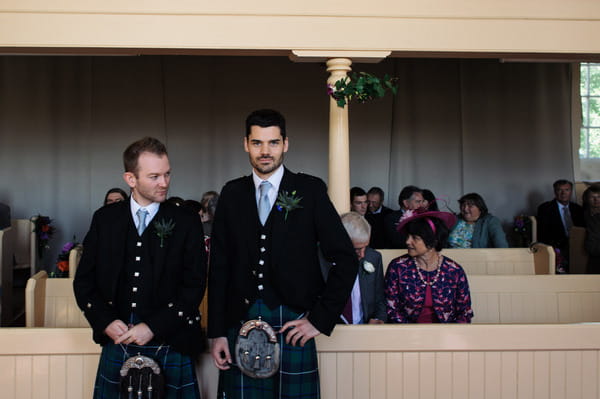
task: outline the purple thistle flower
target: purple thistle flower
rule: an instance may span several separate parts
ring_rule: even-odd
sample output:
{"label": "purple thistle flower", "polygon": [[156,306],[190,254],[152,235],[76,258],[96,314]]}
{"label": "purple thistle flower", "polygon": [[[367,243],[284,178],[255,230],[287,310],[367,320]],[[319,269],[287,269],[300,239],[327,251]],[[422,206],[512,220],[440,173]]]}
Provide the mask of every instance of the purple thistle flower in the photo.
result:
{"label": "purple thistle flower", "polygon": [[62,251],[63,252],[68,252],[74,247],[74,243],[72,242],[68,242],[63,246]]}

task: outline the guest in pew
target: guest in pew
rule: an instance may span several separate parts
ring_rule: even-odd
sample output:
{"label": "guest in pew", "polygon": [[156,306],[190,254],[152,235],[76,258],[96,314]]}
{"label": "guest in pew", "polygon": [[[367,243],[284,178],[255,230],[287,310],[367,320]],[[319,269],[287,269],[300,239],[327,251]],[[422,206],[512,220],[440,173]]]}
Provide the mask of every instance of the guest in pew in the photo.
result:
{"label": "guest in pew", "polygon": [[422,193],[423,197],[423,202],[422,207],[430,211],[439,211],[439,209],[436,198],[432,191],[428,189],[423,189]]}
{"label": "guest in pew", "polygon": [[568,263],[569,259],[569,231],[572,226],[586,227],[583,214],[583,208],[576,203],[571,201],[573,185],[570,181],[562,179],[554,182],[553,187],[555,199],[542,203],[537,210],[537,222],[538,240],[543,243],[552,246],[557,253],[556,260],[556,272],[561,274],[569,271]]}
{"label": "guest in pew", "polygon": [[210,191],[203,194],[201,202],[201,218],[203,225],[204,232],[207,237],[211,237],[212,227],[213,221],[219,198],[219,194],[215,191]]}
{"label": "guest in pew", "polygon": [[350,191],[350,210],[359,214],[362,216],[365,216],[368,210],[368,205],[367,194],[362,188],[358,187],[352,187]]}
{"label": "guest in pew", "polygon": [[123,190],[120,188],[110,188],[105,195],[104,201],[103,205],[106,205],[118,202],[125,201],[128,197],[127,193]]}
{"label": "guest in pew", "polygon": [[404,187],[399,194],[398,202],[400,206],[400,210],[389,213],[384,219],[384,225],[386,240],[386,248],[390,248],[394,249],[405,248],[405,237],[398,231],[397,227],[400,220],[407,211],[413,211],[423,206],[423,199],[422,190],[415,186],[410,185]]}
{"label": "guest in pew", "polygon": [[385,282],[386,286],[385,290],[388,320],[392,323],[470,323],[473,314],[467,277],[462,267],[449,258],[443,256],[440,252],[446,243],[449,232],[456,222],[456,217],[451,213],[420,210],[402,220],[398,227],[407,237],[406,242],[408,253],[391,261],[386,272]]}
{"label": "guest in pew", "polygon": [[586,228],[586,235],[584,243],[584,247],[588,255],[587,273],[592,274],[600,274],[600,184],[593,184],[586,189],[583,194],[583,201],[584,217]]}
{"label": "guest in pew", "polygon": [[0,203],[0,230],[11,226],[11,217],[10,208],[7,204]]}
{"label": "guest in pew", "polygon": [[[371,227],[365,218],[356,212],[349,212],[341,215],[341,221],[351,240],[359,261],[359,268],[350,297],[349,297],[343,312],[340,316],[340,324],[383,324],[387,318],[384,291],[384,283],[382,257],[379,252],[369,247]],[[325,280],[332,265],[321,257],[321,263]]]}
{"label": "guest in pew", "polygon": [[384,220],[387,215],[393,212],[393,210],[384,206],[383,204],[384,200],[384,193],[382,189],[378,187],[371,187],[367,193],[368,207],[368,211],[365,217],[371,226],[371,238],[369,246],[376,249],[381,249],[386,247]]}
{"label": "guest in pew", "polygon": [[490,214],[483,198],[478,193],[471,193],[463,196],[459,199],[460,213],[458,221],[451,233],[449,239],[449,246],[452,248],[508,248],[508,243],[500,222],[498,218]]}
{"label": "guest in pew", "polygon": [[[147,137],[129,145],[123,155],[125,170],[124,179],[132,191],[130,199],[101,208],[94,214],[89,231],[85,237],[83,254],[74,279],[74,290],[77,303],[92,327],[94,341],[102,346],[102,350],[94,390],[94,398],[126,398],[128,386],[137,391],[126,379],[120,384],[120,370],[126,360],[139,354],[153,359],[159,366],[166,381],[165,398],[200,398],[195,373],[195,358],[203,349],[199,307],[206,284],[206,254],[203,249],[201,220],[188,210],[166,202],[171,173],[166,147],[156,139]],[[147,397],[148,381],[146,377],[142,393]]]}

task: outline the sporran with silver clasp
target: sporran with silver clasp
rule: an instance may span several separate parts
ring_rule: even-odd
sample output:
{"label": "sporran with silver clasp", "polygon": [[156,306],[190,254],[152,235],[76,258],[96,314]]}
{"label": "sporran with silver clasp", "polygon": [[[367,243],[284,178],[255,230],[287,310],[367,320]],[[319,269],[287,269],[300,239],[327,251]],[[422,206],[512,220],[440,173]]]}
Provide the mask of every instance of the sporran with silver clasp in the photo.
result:
{"label": "sporran with silver clasp", "polygon": [[156,361],[149,357],[141,355],[138,352],[138,355],[130,357],[125,361],[120,371],[120,383],[121,399],[160,399],[164,398],[165,379],[160,367]]}
{"label": "sporran with silver clasp", "polygon": [[253,378],[269,378],[278,372],[280,363],[280,346],[278,342],[276,333],[270,325],[259,317],[259,319],[250,320],[244,323],[240,329],[236,342],[235,349],[236,362],[242,373]]}

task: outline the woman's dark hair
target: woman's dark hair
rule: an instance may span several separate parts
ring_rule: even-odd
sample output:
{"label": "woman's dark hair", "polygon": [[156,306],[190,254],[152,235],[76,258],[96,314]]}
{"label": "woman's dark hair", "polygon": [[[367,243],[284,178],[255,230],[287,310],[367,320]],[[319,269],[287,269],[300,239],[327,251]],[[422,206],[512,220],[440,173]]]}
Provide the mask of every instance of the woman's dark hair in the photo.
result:
{"label": "woman's dark hair", "polygon": [[600,184],[591,184],[583,193],[582,196],[583,209],[586,210],[590,208],[589,197],[590,197],[592,193],[600,193]]}
{"label": "woman's dark hair", "polygon": [[[440,252],[447,244],[449,233],[448,229],[443,221],[434,217],[421,217],[407,223],[405,227],[405,231],[407,235],[417,236],[422,239],[427,248],[432,248]],[[434,223],[435,231],[432,228],[429,222]]]}
{"label": "woman's dark hair", "polygon": [[106,192],[104,199],[103,204],[104,205],[108,204],[107,203],[108,198],[109,194],[116,193],[120,194],[123,198],[123,200],[126,200],[128,197],[127,193],[123,190],[120,188],[112,188]]}
{"label": "woman's dark hair", "polygon": [[423,198],[428,201],[429,204],[427,209],[430,211],[439,211],[439,208],[437,204],[436,198],[432,191],[428,189],[423,189],[422,192]]}
{"label": "woman's dark hair", "polygon": [[465,203],[471,203],[479,209],[480,213],[480,217],[483,217],[488,214],[488,209],[486,204],[483,198],[479,194],[475,193],[470,193],[462,196],[458,201],[460,207]]}

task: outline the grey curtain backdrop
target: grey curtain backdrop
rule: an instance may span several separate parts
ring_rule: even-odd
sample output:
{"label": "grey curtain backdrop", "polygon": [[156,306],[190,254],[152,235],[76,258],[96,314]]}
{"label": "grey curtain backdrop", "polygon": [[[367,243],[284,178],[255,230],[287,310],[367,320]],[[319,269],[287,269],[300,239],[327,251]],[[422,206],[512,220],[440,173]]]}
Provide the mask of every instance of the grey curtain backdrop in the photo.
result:
{"label": "grey curtain backdrop", "polygon": [[[287,118],[290,149],[285,162],[290,169],[317,175],[327,181],[328,109],[325,66],[321,64],[296,64],[282,57],[215,57],[171,56],[107,57],[0,56],[0,202],[10,204],[14,218],[27,218],[39,213],[50,216],[58,230],[44,263],[50,267],[63,243],[74,236],[82,241],[94,210],[100,206],[107,188],[127,186],[123,183],[121,153],[129,143],[148,134],[163,140],[168,146],[173,172],[170,194],[197,200],[204,191],[219,189],[228,180],[251,172],[242,144],[245,116],[254,109],[268,107],[279,109]],[[393,75],[399,77],[399,96],[350,106],[351,154],[351,184],[368,188],[379,185],[387,194],[386,203],[395,209],[399,191],[404,185],[415,184],[432,190],[457,210],[456,201],[465,192],[478,191],[486,200],[491,211],[502,219],[509,231],[514,215],[534,212],[538,203],[552,196],[551,183],[558,178],[573,178],[570,124],[570,72],[568,64],[506,64],[493,60],[425,60],[391,59],[375,65],[354,65],[354,70]]]}

